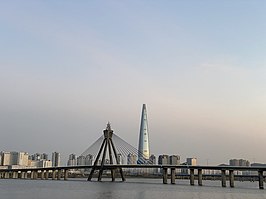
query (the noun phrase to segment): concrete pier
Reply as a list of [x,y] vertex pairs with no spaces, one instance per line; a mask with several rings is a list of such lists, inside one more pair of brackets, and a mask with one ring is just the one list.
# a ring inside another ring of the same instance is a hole
[[18,178],[18,172],[17,171],[13,171],[12,174],[12,178],[14,179]]
[[53,170],[52,173],[52,180],[55,180],[56,174],[56,170]]
[[44,180],[45,178],[45,170],[41,170],[41,180]]
[[226,170],[221,170],[221,181],[222,187],[226,187]]
[[9,179],[10,177],[10,176],[9,172],[5,172],[5,179]]
[[171,168],[171,184],[175,184],[175,168]]
[[49,176],[49,170],[45,170],[45,180],[48,180]]
[[233,188],[234,186],[234,171],[233,170],[229,170],[229,177],[230,187]]
[[259,170],[258,172],[258,176],[259,180],[258,178],[259,182],[259,189],[264,189],[263,176],[263,171]]
[[198,185],[201,186],[202,186],[202,169],[198,169]]
[[57,172],[57,180],[60,180],[61,178],[61,172],[60,168]]
[[20,179],[25,179],[25,173],[26,172],[22,171],[20,177]]
[[32,170],[30,173],[30,179],[33,179],[34,178],[33,174],[34,176],[34,172]]
[[194,185],[194,180],[195,178],[194,173],[194,169],[190,169],[190,185]]
[[167,176],[168,178],[167,174],[168,176],[167,171],[168,169],[167,168],[163,168],[163,184],[167,184]]
[[35,180],[38,179],[38,171],[37,170],[33,172],[33,177]]
[[[64,171],[64,180],[67,180],[68,178],[68,170],[66,168]],[[114,176],[111,177],[114,178]],[[114,172],[115,174],[115,171]],[[113,175],[114,175],[114,174],[113,173]]]

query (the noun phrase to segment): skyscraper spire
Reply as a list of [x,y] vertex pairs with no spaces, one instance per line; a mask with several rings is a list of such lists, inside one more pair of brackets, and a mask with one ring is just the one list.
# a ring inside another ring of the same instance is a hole
[[149,140],[148,129],[147,112],[146,108],[146,104],[143,104],[142,111],[141,119],[140,132],[139,136],[138,157],[138,163],[141,164],[145,163],[145,161],[149,159],[150,155]]

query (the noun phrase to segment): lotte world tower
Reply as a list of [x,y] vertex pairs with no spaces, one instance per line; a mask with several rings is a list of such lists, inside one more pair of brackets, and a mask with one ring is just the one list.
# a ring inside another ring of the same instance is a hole
[[149,140],[148,126],[147,115],[146,104],[143,104],[141,117],[140,132],[139,137],[138,154],[138,164],[143,164],[148,160],[149,160],[150,155]]

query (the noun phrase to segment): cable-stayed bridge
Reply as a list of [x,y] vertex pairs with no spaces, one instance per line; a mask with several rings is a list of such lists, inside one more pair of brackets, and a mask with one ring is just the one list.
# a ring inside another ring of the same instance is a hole
[[59,180],[63,177],[67,181],[69,170],[78,169],[91,169],[88,179],[91,182],[94,172],[98,177],[98,181],[101,181],[104,170],[110,170],[112,181],[115,181],[116,175],[120,175],[121,180],[125,182],[125,176],[122,170],[127,168],[131,169],[135,168],[146,168],[161,169],[163,182],[166,185],[169,177],[171,180],[171,184],[174,184],[177,177],[176,169],[185,169],[190,172],[187,176],[190,180],[190,185],[194,185],[196,179],[198,182],[198,186],[203,186],[202,182],[205,176],[203,174],[203,170],[216,170],[220,171],[220,175],[215,175],[216,178],[221,181],[222,187],[226,187],[226,182],[228,179],[230,187],[234,187],[235,177],[235,171],[256,171],[258,175],[248,176],[246,178],[252,178],[259,182],[259,189],[264,189],[264,181],[265,179],[264,172],[266,172],[266,167],[251,167],[229,166],[202,166],[180,165],[157,165],[150,159],[144,159],[142,154],[136,149],[118,136],[114,134],[109,123],[108,123],[106,128],[103,132],[104,134],[98,139],[86,150],[81,154],[84,156],[92,157],[91,165],[68,166],[62,167],[32,168],[8,169],[0,169],[0,178],[3,179],[28,179],[26,178],[35,179],[39,179],[46,180],[50,178]]
[[[145,164],[150,165],[156,163],[151,159],[145,159],[143,154],[137,149],[114,133],[112,133],[112,141],[115,147],[118,157],[118,162],[113,162],[113,164],[130,164],[128,165],[137,164]],[[89,147],[84,151],[81,155],[88,158],[93,158],[92,161],[93,163],[98,154],[100,147],[103,142],[106,136],[102,135]],[[100,160],[104,160],[106,162],[103,164],[110,164],[110,159],[115,159],[114,153],[110,153],[113,155],[112,156],[111,158],[109,151],[109,147],[107,147],[107,155],[104,159],[100,157]],[[107,129],[110,128],[109,131],[112,131],[109,122],[107,125]],[[102,161],[98,162],[101,163]]]

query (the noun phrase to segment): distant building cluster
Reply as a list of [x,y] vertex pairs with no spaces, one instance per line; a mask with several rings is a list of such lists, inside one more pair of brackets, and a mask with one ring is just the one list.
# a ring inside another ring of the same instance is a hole
[[93,161],[93,155],[90,154],[85,157],[86,156],[82,156],[82,155],[77,157],[75,154],[70,154],[69,157],[67,164],[69,166],[73,166],[80,165],[78,166],[88,165],[92,165]]
[[232,166],[250,166],[250,162],[248,160],[242,159],[230,159],[229,161],[229,165]]
[[34,168],[43,168],[55,166],[59,166],[60,164],[60,154],[57,152],[53,152],[52,155],[52,160],[48,159],[48,154],[44,153],[37,153],[30,155],[26,152],[21,152],[11,151],[13,152],[5,151],[1,151],[0,154],[0,167],[3,168],[29,168],[27,167]]

